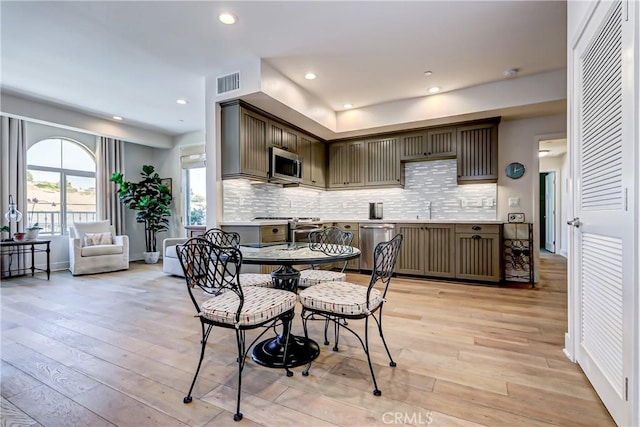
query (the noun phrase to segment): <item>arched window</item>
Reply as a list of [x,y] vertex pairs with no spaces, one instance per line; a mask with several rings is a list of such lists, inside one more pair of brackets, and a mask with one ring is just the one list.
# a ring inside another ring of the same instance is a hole
[[84,145],[72,140],[60,138],[52,138],[38,141],[27,150],[27,195],[28,199],[27,226],[32,226],[36,224],[41,227],[40,234],[51,235],[65,234],[70,224],[75,221],[94,221],[96,217],[96,165],[94,156]]

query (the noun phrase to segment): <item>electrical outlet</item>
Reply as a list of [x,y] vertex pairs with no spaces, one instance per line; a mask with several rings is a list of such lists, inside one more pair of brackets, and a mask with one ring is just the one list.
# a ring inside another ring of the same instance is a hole
[[468,205],[468,200],[466,199],[460,199],[461,207],[467,207]]

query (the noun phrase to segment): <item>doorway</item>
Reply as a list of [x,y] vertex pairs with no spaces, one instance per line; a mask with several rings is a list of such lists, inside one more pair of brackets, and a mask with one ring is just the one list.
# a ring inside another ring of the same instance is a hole
[[556,193],[555,189],[556,181],[556,172],[540,172],[540,234],[539,239],[540,245],[540,249],[552,253],[556,253]]

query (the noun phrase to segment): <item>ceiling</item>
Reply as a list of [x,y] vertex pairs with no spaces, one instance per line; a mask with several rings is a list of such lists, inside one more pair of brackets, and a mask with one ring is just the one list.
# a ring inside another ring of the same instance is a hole
[[[122,116],[128,124],[173,135],[204,129],[205,77],[234,71],[235,64],[260,58],[337,112],[348,102],[358,108],[397,100],[427,96],[427,88],[438,85],[444,93],[504,79],[503,71],[517,67],[519,77],[566,67],[566,1],[496,1],[280,2],[140,1],[84,1],[72,2],[1,1],[1,83],[3,92],[57,105],[111,120],[112,115]],[[232,26],[221,24],[216,17],[223,11],[231,11],[239,20]],[[317,74],[316,80],[306,80],[303,75],[310,70]],[[178,98],[189,100],[187,105],[177,105]]]

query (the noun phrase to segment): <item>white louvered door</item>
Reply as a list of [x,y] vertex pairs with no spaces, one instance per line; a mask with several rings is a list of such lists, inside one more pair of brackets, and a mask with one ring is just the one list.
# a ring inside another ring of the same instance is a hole
[[637,233],[634,218],[633,183],[635,171],[633,167],[635,144],[633,124],[633,100],[629,98],[634,81],[632,60],[625,52],[632,44],[632,34],[627,15],[628,3],[619,1],[610,2],[600,1],[572,53],[574,72],[573,91],[575,98],[572,121],[576,125],[572,130],[575,192],[574,213],[579,219],[573,229],[573,248],[571,260],[577,268],[573,268],[575,288],[579,300],[576,331],[578,335],[576,358],[618,425],[630,425],[632,414],[629,393],[633,374],[632,370],[633,342],[632,338],[634,282],[634,237]]

